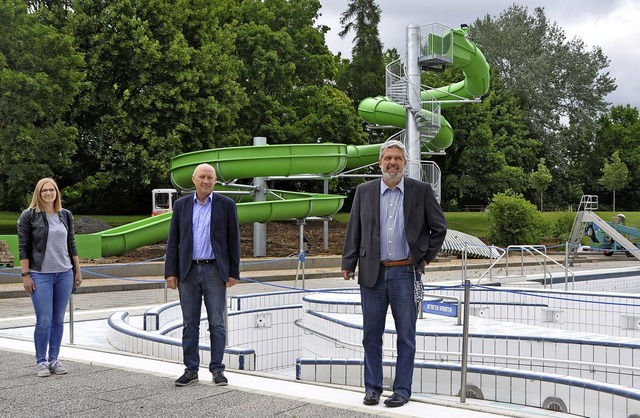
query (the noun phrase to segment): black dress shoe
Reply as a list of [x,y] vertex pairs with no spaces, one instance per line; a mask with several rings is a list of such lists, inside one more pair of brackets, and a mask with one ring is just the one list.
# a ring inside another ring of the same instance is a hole
[[367,392],[363,400],[363,404],[368,405],[376,405],[379,403],[380,395],[373,392]]
[[384,404],[388,407],[399,407],[405,405],[408,401],[409,400],[405,398],[398,394],[394,392],[391,396],[384,401]]

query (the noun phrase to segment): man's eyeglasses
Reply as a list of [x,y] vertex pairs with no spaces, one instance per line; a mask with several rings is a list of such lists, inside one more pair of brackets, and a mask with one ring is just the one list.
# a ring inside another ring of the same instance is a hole
[[41,189],[41,193],[46,193],[50,192],[52,193],[56,191],[54,188],[51,188],[47,189]]

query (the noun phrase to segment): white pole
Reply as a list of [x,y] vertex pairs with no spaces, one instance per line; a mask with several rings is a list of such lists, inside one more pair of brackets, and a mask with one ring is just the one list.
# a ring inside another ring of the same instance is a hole
[[[262,257],[266,256],[266,223],[253,222],[253,253],[254,257]],[[262,177],[257,177],[253,179],[253,183],[256,188],[254,197],[254,201],[258,202],[262,201],[266,201],[265,179]],[[267,141],[266,137],[253,137],[253,146],[267,145]]]
[[420,94],[421,86],[421,69],[419,63],[420,31],[419,26],[413,25],[409,25],[407,28],[406,74],[408,82],[408,95],[409,107],[406,112],[407,116],[406,131],[406,146],[409,157],[409,161],[407,165],[407,176],[411,178],[421,180],[420,165],[420,134],[414,113],[421,109],[421,98]]

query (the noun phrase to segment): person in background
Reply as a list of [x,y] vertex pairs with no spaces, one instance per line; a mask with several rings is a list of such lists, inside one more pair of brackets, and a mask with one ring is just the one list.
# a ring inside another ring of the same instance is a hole
[[183,331],[182,342],[185,373],[175,381],[175,386],[185,386],[198,381],[198,373],[200,362],[199,351],[201,305],[204,297],[210,335],[211,357],[209,367],[215,384],[221,386],[227,385],[228,381],[224,374],[223,356],[226,343],[225,311],[226,305],[226,289],[236,284],[240,270],[240,238],[239,225],[235,203],[230,198],[212,192],[217,178],[214,168],[208,164],[197,165],[192,177],[196,193],[180,198],[175,202],[168,236],[165,265],[165,278],[170,289],[178,289],[183,319]]
[[382,171],[382,178],[359,185],[356,190],[346,234],[342,258],[342,275],[345,280],[352,278],[357,264],[359,269],[358,280],[360,287],[363,322],[365,405],[377,405],[383,390],[383,355],[382,346],[388,307],[390,306],[397,334],[397,353],[393,393],[384,403],[389,407],[398,407],[407,403],[410,398],[416,347],[416,323],[422,296],[422,275],[426,265],[435,258],[445,239],[447,226],[445,218],[431,185],[404,176],[408,157],[403,142],[390,140],[380,146],[379,165]]
[[67,370],[58,359],[63,335],[65,311],[72,291],[82,284],[82,276],[75,242],[72,213],[62,207],[60,192],[55,181],[49,177],[37,181],[29,207],[22,212],[17,223],[19,255],[24,288],[30,295],[36,315],[36,323],[34,333],[34,339],[37,369],[37,376],[46,377],[52,374],[66,374]]

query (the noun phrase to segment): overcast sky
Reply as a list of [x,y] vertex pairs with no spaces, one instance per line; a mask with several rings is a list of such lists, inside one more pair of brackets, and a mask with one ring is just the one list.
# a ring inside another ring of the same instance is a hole
[[[464,23],[473,23],[476,19],[488,15],[498,17],[500,13],[514,3],[528,7],[530,15],[536,7],[544,7],[546,17],[552,22],[556,22],[564,31],[568,39],[575,37],[582,39],[589,48],[595,45],[599,46],[610,61],[609,70],[612,77],[616,80],[617,89],[605,99],[613,104],[630,104],[640,110],[640,0],[538,0],[534,1],[522,0],[518,1],[498,0],[454,0],[440,1],[418,0],[376,0],[382,11],[379,29],[384,50],[395,47],[403,57],[406,49],[406,26],[411,25],[424,25],[436,23],[455,28]],[[347,0],[322,0],[321,16],[318,23],[328,25],[331,29],[326,38],[327,44],[333,53],[342,52],[343,56],[350,57],[353,37],[351,33],[343,40],[337,35],[341,31],[340,16],[346,9]]]

